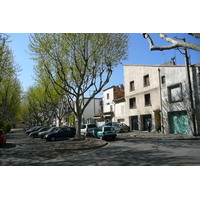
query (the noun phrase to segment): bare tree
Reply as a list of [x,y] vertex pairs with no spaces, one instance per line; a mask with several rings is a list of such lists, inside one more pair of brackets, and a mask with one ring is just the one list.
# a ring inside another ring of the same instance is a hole
[[[162,51],[163,50],[167,50],[176,48],[181,47],[192,49],[198,51],[200,51],[200,45],[186,42],[182,41],[178,41],[177,39],[171,38],[166,35],[162,33],[158,33],[158,34],[160,37],[161,38],[168,42],[172,43],[171,45],[163,46],[155,46],[153,41],[149,34],[145,33],[142,33],[142,36],[146,39],[148,40],[150,46],[150,50],[152,51],[154,50],[158,50]],[[189,33],[187,34],[191,35],[196,38],[200,39],[200,34],[198,33]]]

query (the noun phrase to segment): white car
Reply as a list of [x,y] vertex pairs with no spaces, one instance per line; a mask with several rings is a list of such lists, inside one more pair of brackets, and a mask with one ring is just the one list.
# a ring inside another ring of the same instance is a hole
[[86,137],[87,135],[91,135],[91,133],[90,132],[97,127],[95,124],[83,124],[81,127],[81,135]]

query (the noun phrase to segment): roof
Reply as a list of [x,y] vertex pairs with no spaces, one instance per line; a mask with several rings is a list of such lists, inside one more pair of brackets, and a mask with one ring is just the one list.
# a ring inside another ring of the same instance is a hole
[[129,66],[142,67],[156,67],[154,68],[158,67],[156,68],[161,67],[185,67],[185,65],[151,65],[137,64],[124,64],[124,66]]
[[195,66],[200,66],[200,61],[199,63],[193,64]]
[[[165,66],[170,67],[185,67],[185,63],[184,65],[176,65],[174,61],[172,60],[170,61],[169,61],[160,65],[155,65],[141,64],[124,64],[124,66],[137,66],[142,67],[140,66],[145,67],[167,67]],[[200,66],[200,62],[199,62],[195,64],[191,64],[191,65],[196,66]]]
[[105,91],[112,88],[117,87],[113,85],[113,86],[110,87],[103,90],[104,91]]

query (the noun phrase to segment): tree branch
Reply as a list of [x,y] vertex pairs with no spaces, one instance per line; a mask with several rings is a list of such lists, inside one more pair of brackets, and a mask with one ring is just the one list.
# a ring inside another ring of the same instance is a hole
[[187,34],[191,35],[196,38],[200,39],[200,33],[189,33]]
[[[157,50],[163,51],[164,50],[168,50],[180,47],[192,49],[198,51],[200,51],[200,45],[195,44],[181,41],[178,41],[172,38],[168,37],[164,34],[163,33],[159,33],[160,38],[161,38],[168,42],[172,43],[171,45],[163,46],[154,46],[154,45],[153,41],[149,35],[150,34],[144,33],[142,33],[142,36],[146,39],[147,39],[150,45],[150,51]],[[196,36],[197,38],[197,35]]]

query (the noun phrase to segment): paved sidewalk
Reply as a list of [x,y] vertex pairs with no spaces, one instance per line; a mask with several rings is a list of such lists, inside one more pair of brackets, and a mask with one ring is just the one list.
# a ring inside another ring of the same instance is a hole
[[200,139],[200,136],[195,136],[187,134],[166,134],[155,132],[139,131],[130,131],[132,132],[120,133],[116,134],[119,136],[126,135],[132,137],[150,138],[160,138],[165,139],[180,140],[184,139],[185,140],[193,140]]

